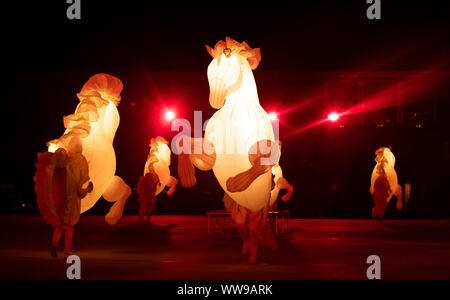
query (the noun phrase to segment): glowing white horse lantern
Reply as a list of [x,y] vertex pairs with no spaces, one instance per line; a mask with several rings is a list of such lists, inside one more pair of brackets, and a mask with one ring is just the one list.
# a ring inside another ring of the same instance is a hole
[[121,218],[126,200],[132,192],[130,188],[120,177],[115,176],[116,166],[116,159],[113,145],[113,141],[120,120],[117,108],[121,98],[120,94],[123,88],[122,82],[118,78],[105,74],[96,74],[86,82],[78,96],[80,102],[77,107],[74,114],[64,117],[64,125],[66,130],[61,137],[48,143],[48,151],[53,152],[59,148],[68,148],[71,138],[75,136],[80,138],[82,142],[82,153],[89,165],[89,177],[93,184],[93,191],[81,200],[81,213],[89,210],[102,195],[106,201],[115,202],[105,219],[108,224],[114,224]]
[[208,122],[204,139],[195,139],[183,138],[183,145],[185,152],[191,150],[190,154],[181,154],[179,158],[179,166],[178,170],[182,186],[190,187],[196,184],[194,165],[203,171],[213,169],[214,173],[225,193],[224,201],[228,196],[238,204],[252,211],[257,212],[269,204],[272,186],[272,179],[271,168],[279,161],[279,153],[271,122],[266,112],[260,105],[255,81],[253,76],[252,69],[256,69],[261,58],[259,49],[252,49],[245,42],[239,43],[227,37],[225,42],[220,40],[213,49],[207,46],[207,50],[213,58],[207,73],[210,86],[210,105],[214,108],[219,109]]
[[170,175],[170,171],[169,167],[171,162],[170,157],[171,153],[170,149],[167,145],[167,141],[161,137],[152,138],[150,144],[150,152],[147,159],[144,170],[144,176],[141,176],[138,183],[137,189],[139,196],[140,207],[139,214],[141,222],[146,216],[150,221],[150,216],[156,202],[156,197],[166,186],[170,187],[167,193],[168,196],[172,196],[178,183],[178,180]]
[[154,139],[152,137],[150,144],[150,152],[147,159],[144,170],[144,176],[150,172],[152,168],[158,176],[159,182],[156,187],[155,196],[159,194],[163,190],[166,185],[170,188],[167,193],[170,197],[174,193],[178,180],[174,177],[170,175],[170,171],[169,167],[171,163],[171,153],[168,143],[163,137],[158,137]]
[[374,198],[375,206],[372,211],[372,217],[379,216],[382,220],[385,209],[394,194],[397,198],[397,209],[402,209],[402,188],[398,183],[398,178],[394,168],[395,164],[395,157],[389,148],[381,147],[375,152],[376,158],[375,157],[376,165],[372,173],[370,192]]

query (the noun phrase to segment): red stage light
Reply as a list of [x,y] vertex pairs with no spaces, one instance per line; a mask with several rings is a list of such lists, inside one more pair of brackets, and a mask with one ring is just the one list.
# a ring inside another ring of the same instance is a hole
[[270,114],[268,115],[270,120],[276,120],[278,118],[276,113],[274,112],[270,112],[272,113],[268,113]]
[[337,113],[333,112],[334,113],[330,113],[328,116],[328,120],[335,122],[336,121],[339,119],[339,115]]
[[175,113],[172,111],[167,111],[165,114],[165,118],[167,121],[171,121],[171,120],[175,119]]

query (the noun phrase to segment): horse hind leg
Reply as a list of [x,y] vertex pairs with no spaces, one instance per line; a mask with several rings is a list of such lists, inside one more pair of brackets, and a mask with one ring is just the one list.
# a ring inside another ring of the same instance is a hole
[[105,221],[110,225],[115,225],[119,221],[123,214],[123,210],[127,199],[131,194],[131,188],[124,182],[122,178],[115,176],[106,190],[103,194],[104,199],[109,202],[115,202],[111,207],[108,214],[105,217]]
[[175,177],[171,176],[170,176],[169,180],[166,185],[169,189],[167,192],[168,197],[169,196],[172,196],[174,194],[176,187],[177,186],[179,182]]

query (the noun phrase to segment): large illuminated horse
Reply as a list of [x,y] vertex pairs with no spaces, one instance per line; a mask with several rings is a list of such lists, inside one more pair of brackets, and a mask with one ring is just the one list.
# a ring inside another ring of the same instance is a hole
[[87,211],[102,197],[109,202],[114,202],[105,218],[107,223],[113,225],[121,218],[125,203],[132,191],[119,176],[115,176],[116,166],[116,159],[113,146],[113,142],[120,119],[117,107],[121,99],[120,94],[123,88],[122,82],[117,78],[107,74],[97,74],[89,79],[77,95],[80,101],[74,114],[64,117],[64,125],[66,129],[63,135],[58,139],[48,142],[48,151],[53,152],[60,148],[68,149],[73,136],[80,138],[82,142],[82,153],[89,165],[89,177],[93,184],[93,191],[81,200],[81,213]]
[[373,218],[377,216],[381,219],[383,218],[387,205],[395,194],[397,198],[397,209],[401,210],[403,206],[402,199],[402,188],[398,183],[398,178],[394,168],[395,164],[395,157],[389,148],[381,147],[375,152],[376,158],[375,157],[376,165],[372,171],[370,192],[373,197],[375,205],[372,210],[372,216]]
[[[255,231],[263,218],[259,213],[269,206],[272,187],[272,167],[278,163],[279,157],[279,152],[271,122],[266,112],[260,105],[256,85],[252,71],[258,66],[261,58],[259,49],[252,49],[245,42],[239,43],[227,37],[225,41],[219,41],[214,48],[206,46],[213,59],[209,65],[207,74],[210,87],[210,105],[218,111],[212,116],[207,125],[204,139],[182,137],[182,142],[176,142],[180,149],[178,172],[183,187],[193,187],[196,183],[194,166],[202,170],[208,170],[212,169],[218,181],[225,192],[224,201],[226,207],[233,211],[233,218],[239,228],[250,222],[249,234],[240,230],[244,240],[244,252],[248,251],[247,236],[250,235],[250,244],[259,242],[251,237],[256,235]],[[251,253],[251,261],[254,260],[255,253]],[[255,215],[255,222],[249,221]]]

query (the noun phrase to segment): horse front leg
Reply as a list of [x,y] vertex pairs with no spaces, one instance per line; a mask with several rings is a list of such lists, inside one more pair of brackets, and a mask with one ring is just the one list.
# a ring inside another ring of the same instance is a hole
[[202,138],[191,138],[184,136],[182,138],[182,143],[188,142],[188,146],[184,148],[189,150],[187,151],[183,151],[179,154],[178,165],[178,174],[180,178],[182,186],[186,188],[192,187],[197,183],[195,176],[195,170],[194,166],[201,170],[206,171],[211,170],[215,164],[216,156],[214,145],[206,139]]
[[281,190],[283,189],[287,190],[287,193],[283,196],[282,197],[282,201],[285,202],[289,200],[290,200],[291,197],[293,192],[293,186],[283,177],[281,178],[279,178],[276,183],[277,187]]
[[111,207],[108,214],[105,217],[105,221],[110,225],[115,225],[119,221],[123,214],[123,210],[127,199],[131,194],[132,190],[123,180],[123,179],[118,176],[114,176],[114,177],[110,184],[106,190],[102,195],[105,200],[109,202],[115,202]]
[[166,185],[169,189],[166,194],[169,196],[172,196],[174,194],[176,187],[177,186],[179,182],[175,177],[171,176],[170,176],[169,180]]
[[269,140],[260,140],[253,145],[250,149],[248,156],[250,162],[252,166],[248,170],[241,173],[233,177],[228,178],[226,182],[227,190],[232,193],[237,192],[241,192],[247,189],[253,181],[261,175],[267,172],[271,171],[272,167],[277,163],[279,156],[279,151],[277,146]]

